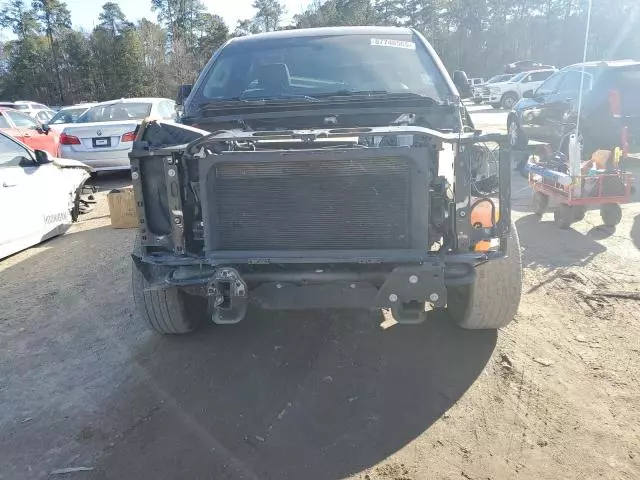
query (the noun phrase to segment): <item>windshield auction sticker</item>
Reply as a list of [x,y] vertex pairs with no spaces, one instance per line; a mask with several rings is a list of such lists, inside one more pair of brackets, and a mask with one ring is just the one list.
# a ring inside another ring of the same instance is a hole
[[371,46],[379,46],[399,48],[414,50],[417,48],[414,42],[400,40],[390,39],[385,39],[371,38]]

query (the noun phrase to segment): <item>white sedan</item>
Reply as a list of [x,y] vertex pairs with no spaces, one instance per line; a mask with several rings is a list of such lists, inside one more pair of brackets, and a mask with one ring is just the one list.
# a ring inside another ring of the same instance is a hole
[[0,259],[29,247],[54,236],[64,233],[78,213],[79,196],[83,186],[90,175],[91,168],[77,161],[54,158],[45,152],[38,150],[34,151],[6,134],[0,132]]
[[60,136],[60,145],[61,155],[65,158],[77,159],[91,166],[96,172],[131,169],[128,154],[132,148],[138,126],[145,118],[150,117],[167,121],[174,121],[176,117],[175,102],[169,99],[157,98],[131,98],[99,103],[92,107],[79,117],[74,124],[65,127]]

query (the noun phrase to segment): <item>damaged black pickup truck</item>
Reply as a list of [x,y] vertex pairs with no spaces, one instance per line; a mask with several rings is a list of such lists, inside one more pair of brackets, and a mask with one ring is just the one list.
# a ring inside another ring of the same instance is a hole
[[144,121],[130,156],[140,229],[133,254],[133,294],[141,317],[151,329],[167,334],[190,332],[208,319],[220,324],[237,323],[245,317],[250,302],[267,309],[357,308],[388,309],[400,324],[421,323],[432,309],[446,309],[452,319],[464,328],[499,328],[511,322],[517,310],[521,292],[521,264],[518,238],[510,217],[510,156],[506,137],[476,132],[444,67],[427,41],[414,30],[382,27],[349,27],[285,31],[233,39],[216,52],[193,87],[189,86],[181,124]]

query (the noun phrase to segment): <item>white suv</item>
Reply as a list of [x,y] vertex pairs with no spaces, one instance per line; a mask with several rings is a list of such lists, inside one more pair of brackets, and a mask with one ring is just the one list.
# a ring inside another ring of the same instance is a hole
[[482,96],[484,101],[495,108],[504,108],[509,110],[519,101],[525,91],[534,90],[540,85],[552,74],[556,72],[556,69],[542,69],[519,73],[506,82],[495,83],[486,85],[483,89]]
[[51,110],[45,105],[40,103],[29,101],[20,100],[14,102],[14,108],[34,118],[36,118],[37,113],[43,110]]

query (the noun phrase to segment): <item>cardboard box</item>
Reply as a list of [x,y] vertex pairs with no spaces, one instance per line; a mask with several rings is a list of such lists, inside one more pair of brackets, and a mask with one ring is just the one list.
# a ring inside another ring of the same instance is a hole
[[135,201],[134,192],[132,187],[124,187],[126,188],[112,190],[107,194],[107,198],[111,222],[112,227],[121,229],[128,228],[136,228],[139,223]]

